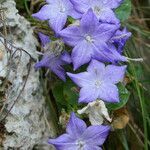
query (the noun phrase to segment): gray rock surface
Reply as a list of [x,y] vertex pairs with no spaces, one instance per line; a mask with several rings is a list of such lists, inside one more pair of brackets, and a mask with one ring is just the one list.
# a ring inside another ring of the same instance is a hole
[[[55,131],[53,127],[53,123],[47,119],[47,112],[45,108],[45,100],[42,94],[42,89],[39,80],[39,73],[34,71],[34,62],[31,62],[31,67],[28,77],[28,73],[29,68],[31,59],[28,54],[22,51],[20,56],[20,50],[16,51],[16,48],[20,48],[24,50],[30,54],[35,60],[38,58],[36,51],[37,41],[33,35],[33,30],[30,25],[28,21],[23,17],[18,14],[14,0],[6,0],[0,4],[0,8],[6,8],[5,12],[6,22],[7,28],[11,28],[11,34],[8,33],[6,38],[12,41],[12,44],[16,47],[11,47],[11,44],[6,45],[10,48],[11,54],[15,52],[15,55],[9,61],[10,55],[7,50],[4,46],[4,38],[0,35],[0,50],[3,55],[0,61],[0,79],[6,79],[10,82],[5,93],[5,109],[8,111],[11,107],[22,89],[25,82],[27,75],[28,78],[22,93],[5,120],[5,127],[7,132],[5,136],[5,140],[3,142],[3,146],[6,150],[10,148],[22,150],[28,150],[33,149],[34,145],[42,144],[45,146],[38,149],[44,149],[48,150],[51,149],[46,143],[48,137],[52,137],[55,135]],[[3,29],[3,24],[4,23],[0,22],[0,28]],[[0,84],[3,84],[3,80],[1,80]]]

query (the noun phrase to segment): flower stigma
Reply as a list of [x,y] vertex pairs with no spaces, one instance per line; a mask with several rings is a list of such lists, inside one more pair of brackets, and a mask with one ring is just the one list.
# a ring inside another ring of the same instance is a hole
[[101,81],[97,80],[96,79],[95,84],[96,88],[100,88],[101,84]]
[[83,140],[79,139],[78,141],[77,139],[77,148],[78,146],[77,150],[84,150],[84,148],[85,142]]
[[62,3],[60,2],[59,4],[60,12],[63,13],[67,10],[66,9]]
[[64,13],[66,11],[65,7],[61,6],[60,11],[60,12]]
[[101,11],[100,7],[96,6],[94,8],[94,12],[98,15],[99,15]]

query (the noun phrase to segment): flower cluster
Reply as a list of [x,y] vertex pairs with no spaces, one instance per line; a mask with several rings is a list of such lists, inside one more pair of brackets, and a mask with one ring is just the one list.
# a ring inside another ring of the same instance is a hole
[[[103,122],[103,117],[111,122],[107,109],[104,102],[111,103],[116,103],[120,101],[119,97],[119,93],[117,85],[118,83],[123,81],[126,69],[126,65],[120,66],[121,62],[126,62],[127,58],[123,54],[123,49],[127,40],[132,35],[126,28],[122,29],[119,19],[115,16],[114,9],[118,8],[123,0],[54,0],[46,0],[46,4],[40,10],[40,11],[32,15],[34,17],[40,20],[47,20],[51,29],[53,29],[58,40],[53,41],[47,36],[39,32],[39,37],[44,51],[42,60],[35,64],[36,69],[43,67],[47,68],[55,74],[61,79],[65,81],[67,74],[80,89],[78,103],[89,103],[86,107],[78,111],[79,114],[85,113],[88,114],[91,126],[87,127],[84,121],[76,117],[75,113],[71,113],[69,121],[66,130],[67,133],[62,135],[55,139],[50,139],[48,144],[52,144],[59,150],[100,150],[100,147],[104,142],[109,132],[110,127],[106,125],[101,125]],[[88,64],[86,71],[75,74],[68,72],[66,73],[62,66],[73,63],[73,70],[75,71],[83,65]],[[69,25],[67,23],[67,18],[71,16],[75,22]],[[67,49],[64,50],[65,44],[72,50],[67,53]]]

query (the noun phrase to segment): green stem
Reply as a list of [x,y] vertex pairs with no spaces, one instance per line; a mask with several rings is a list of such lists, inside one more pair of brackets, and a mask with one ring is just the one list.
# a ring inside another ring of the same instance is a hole
[[132,63],[129,64],[131,65],[132,69],[135,79],[134,82],[135,80],[135,85],[138,95],[140,102],[141,109],[142,113],[143,124],[144,130],[144,149],[147,150],[148,150],[148,138],[147,129],[147,125],[146,114],[145,105],[144,101],[145,101],[142,96],[141,91],[141,87],[140,89],[139,84],[136,76],[136,72],[134,67]]
[[147,122],[146,117],[145,106],[144,99],[142,97],[140,88],[139,88],[137,80],[135,81],[136,85],[138,94],[140,102],[142,113],[143,118],[144,132],[144,149],[147,150],[148,150],[148,141],[147,136],[148,138],[147,131]]
[[25,8],[29,16],[31,16],[31,15],[30,11],[28,7],[27,0],[24,0],[24,2]]

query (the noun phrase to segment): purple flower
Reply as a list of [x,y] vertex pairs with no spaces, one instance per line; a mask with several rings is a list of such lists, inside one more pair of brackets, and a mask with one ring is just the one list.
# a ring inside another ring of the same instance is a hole
[[[66,75],[65,71],[62,66],[66,64],[67,64],[71,63],[71,59],[69,53],[65,51],[61,53],[54,50],[53,51],[48,49],[44,52],[43,57],[40,61],[35,64],[35,69],[38,69],[42,67],[46,67],[47,68],[51,71],[55,73],[58,77],[64,81],[66,80],[65,74]],[[47,46],[47,44],[50,44],[50,40],[49,37],[41,33],[39,33],[39,37],[41,41],[42,46],[43,46],[45,50]]]
[[123,52],[123,49],[125,45],[127,40],[131,37],[131,32],[128,32],[126,28],[125,28],[121,31],[122,30],[117,30],[113,37],[111,39],[112,43],[114,43],[117,47],[118,52],[121,53]]
[[[118,51],[118,50],[115,46],[114,44],[108,42],[107,45],[108,46],[104,48],[106,49],[99,51],[95,51],[95,54],[93,58],[102,62],[112,62],[114,64],[118,63],[118,61],[122,61],[126,62],[127,60],[127,58],[121,55],[120,54]],[[99,57],[100,56],[102,57]]]
[[50,0],[46,0],[47,4],[42,7],[39,12],[36,13],[32,15],[34,17],[40,20],[49,20],[49,24],[50,26],[56,33],[61,30],[64,26],[67,20],[67,17],[70,16],[76,19],[80,17],[80,14],[75,11],[72,4],[69,0],[54,0],[56,1]]
[[52,41],[50,40],[49,36],[46,35],[40,32],[38,34],[40,41],[42,45],[42,47],[44,47],[49,43]]
[[96,60],[92,60],[90,64],[87,69],[87,72],[80,73],[76,74],[68,73],[66,74],[81,88],[80,93],[79,102],[83,102],[88,103],[97,99],[102,99],[103,101],[110,102],[119,102],[119,94],[117,86],[115,84],[122,81],[123,80],[126,68],[126,66],[122,66],[108,65],[105,67],[105,65],[103,63],[99,62]]
[[59,32],[60,36],[62,36],[65,43],[69,45],[74,47],[71,55],[74,67],[75,70],[82,65],[87,63],[93,58],[100,60],[106,61],[107,62],[122,61],[126,61],[125,57],[122,56],[116,51],[111,50],[107,43],[114,34],[119,27],[118,25],[114,25],[105,23],[99,23],[98,19],[97,18],[94,14],[92,10],[93,9],[89,9],[87,13],[83,15],[83,16],[80,22],[80,26],[70,26]]
[[82,13],[82,14],[87,12],[89,8],[92,8],[99,21],[103,22],[112,23],[119,23],[119,21],[116,17],[114,11],[113,13],[113,9],[117,8],[122,2],[124,0],[79,0],[81,1],[77,0],[70,0],[72,3],[74,7],[78,12]]
[[98,146],[101,146],[107,138],[110,128],[109,126],[95,125],[87,127],[84,121],[76,117],[74,113],[72,113],[66,130],[67,133],[64,134],[55,139],[51,139],[47,142],[50,144],[53,144],[56,148],[58,150],[103,150]]

